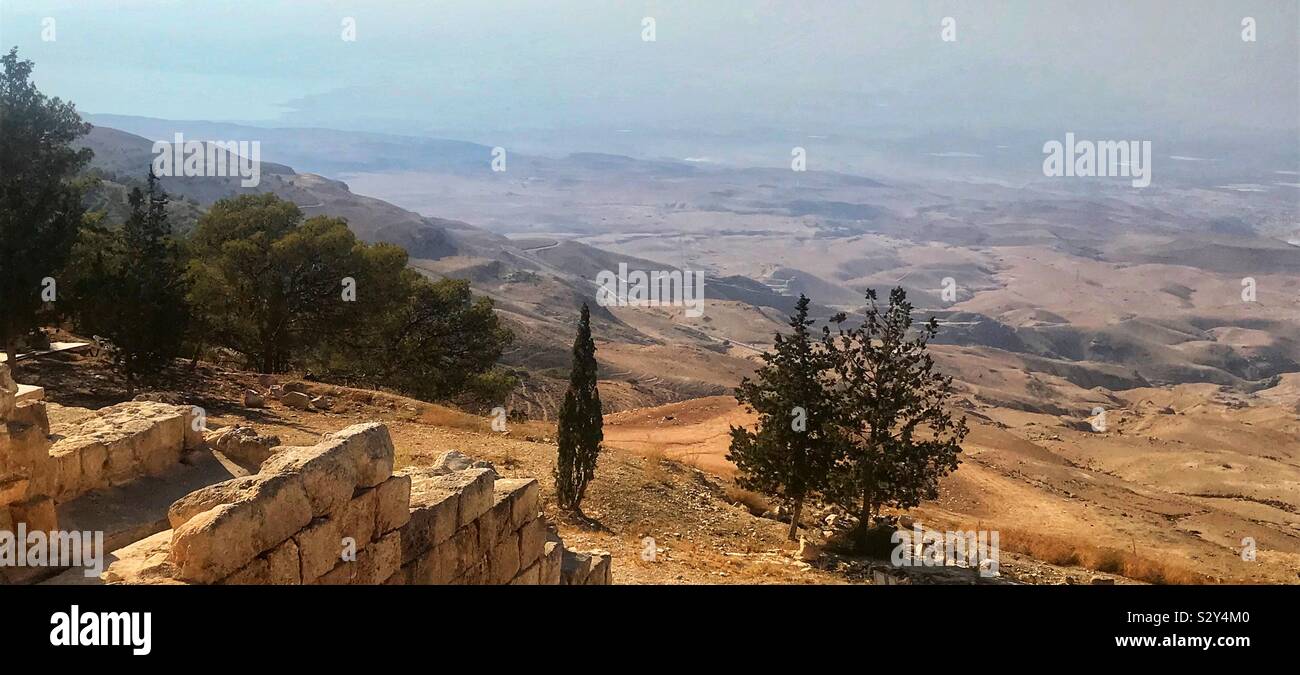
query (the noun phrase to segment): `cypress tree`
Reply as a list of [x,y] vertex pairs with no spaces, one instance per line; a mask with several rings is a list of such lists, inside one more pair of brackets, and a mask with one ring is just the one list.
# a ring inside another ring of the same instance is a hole
[[573,345],[573,362],[570,380],[558,418],[558,459],[555,471],[557,495],[560,506],[577,511],[594,474],[603,437],[601,407],[597,383],[597,366],[594,342],[591,335],[589,308],[584,302],[581,311],[578,332]]

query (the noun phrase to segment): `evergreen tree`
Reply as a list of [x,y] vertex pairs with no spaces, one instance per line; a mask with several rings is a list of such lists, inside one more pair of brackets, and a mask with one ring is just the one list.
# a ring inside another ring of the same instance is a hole
[[558,458],[555,474],[558,501],[562,508],[578,510],[587,488],[594,475],[603,435],[603,421],[597,382],[597,366],[594,342],[591,335],[589,308],[584,302],[581,311],[578,332],[573,345],[573,362],[570,380],[558,418]]
[[912,306],[901,286],[891,291],[888,309],[880,311],[874,289],[867,291],[868,308],[865,321],[859,327],[840,331],[838,340],[829,337],[825,342],[837,355],[836,370],[840,381],[838,406],[841,425],[854,441],[833,475],[829,497],[844,508],[861,514],[857,544],[865,546],[873,518],[884,505],[906,510],[938,495],[938,481],[959,466],[960,443],[968,432],[964,417],[955,421],[945,405],[951,394],[951,377],[936,373],[926,345],[939,329],[933,317],[910,340]]
[[304,220],[297,206],[270,194],[242,196],[217,202],[201,219],[190,241],[191,301],[204,338],[209,344],[240,352],[251,367],[267,372],[309,370],[328,379],[375,387],[384,386],[428,400],[452,398],[488,384],[513,388],[509,378],[488,377],[513,334],[502,325],[489,298],[474,298],[468,281],[448,279],[431,280],[408,266],[408,253],[399,246],[383,243],[367,244],[357,239],[343,219],[319,216]]
[[77,250],[77,269],[71,271],[75,289],[74,312],[80,330],[107,338],[115,365],[126,379],[128,391],[132,392],[141,378],[157,374],[179,354],[190,314],[186,296],[185,268],[180,249],[173,236],[167,213],[168,197],[158,184],[158,180],[150,171],[146,192],[135,187],[129,195],[130,214],[120,230],[87,228]]
[[808,328],[815,322],[808,319],[809,299],[801,295],[796,305],[796,314],[789,317],[790,335],[776,334],[774,350],[762,354],[763,365],[752,378],[743,379],[735,395],[736,399],[758,415],[758,431],[732,426],[729,458],[739,469],[738,486],[773,496],[792,508],[788,538],[795,541],[804,502],[808,497],[825,489],[836,461],[843,448],[844,437],[836,427],[832,374],[834,369],[833,354],[813,337]]
[[[0,193],[0,346],[6,351],[13,369],[19,339],[38,328],[38,315],[46,299],[42,292],[58,292],[58,277],[74,245],[84,212],[81,203],[81,191],[73,180],[93,155],[89,149],[74,149],[70,143],[90,130],[90,125],[83,122],[72,103],[45,97],[30,80],[33,62],[19,59],[16,47],[0,58]],[[45,281],[48,277],[56,282],[52,287]]]
[[[305,220],[297,206],[270,193],[219,200],[203,215],[190,239],[190,302],[200,313],[208,341],[243,353],[250,367],[269,374],[306,366],[314,347],[331,343],[376,309],[383,296],[366,294],[372,289],[361,278],[368,267],[364,259],[365,245],[358,241],[342,219],[318,216]],[[352,302],[343,301],[344,279],[357,279],[360,297],[371,299]]]

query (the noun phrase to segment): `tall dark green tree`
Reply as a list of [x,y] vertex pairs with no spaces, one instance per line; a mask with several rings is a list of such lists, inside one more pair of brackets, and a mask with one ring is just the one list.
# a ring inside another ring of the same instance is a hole
[[948,408],[952,378],[936,372],[926,345],[939,329],[933,317],[913,335],[912,305],[901,287],[891,290],[889,308],[879,309],[874,288],[867,291],[868,306],[865,321],[858,327],[840,330],[838,336],[825,341],[837,354],[840,424],[855,442],[846,446],[848,452],[834,472],[828,496],[847,510],[859,512],[858,544],[865,547],[873,519],[883,505],[906,510],[938,495],[938,481],[958,467],[961,442],[968,432],[965,418],[954,419]]
[[577,510],[594,475],[603,439],[603,424],[601,404],[597,384],[597,366],[594,341],[591,334],[589,307],[584,303],[581,310],[578,332],[573,345],[573,362],[569,384],[558,416],[558,459],[555,472],[557,496],[560,507]]
[[123,375],[131,393],[141,379],[157,374],[180,353],[190,315],[188,302],[185,263],[168,219],[168,197],[150,171],[145,192],[135,187],[128,196],[130,213],[120,229],[86,228],[77,248],[75,269],[68,271],[74,282],[74,316],[80,331],[104,337],[111,343],[111,354],[116,367]]
[[[49,298],[42,295],[52,290],[57,296],[59,275],[72,250],[84,214],[81,202],[82,191],[73,180],[91,158],[91,150],[72,148],[72,142],[89,131],[91,126],[81,120],[72,103],[45,97],[30,79],[33,62],[19,59],[16,47],[0,58],[0,179],[0,342],[13,368],[19,339],[37,328],[39,312]],[[55,281],[51,288],[46,279]]]
[[796,305],[796,313],[789,318],[790,334],[776,334],[774,348],[762,355],[763,364],[752,377],[743,379],[735,394],[737,400],[758,416],[757,431],[732,426],[728,459],[738,467],[737,483],[744,488],[758,491],[780,500],[792,509],[788,539],[796,540],[802,509],[807,498],[826,489],[834,466],[844,446],[844,437],[837,428],[834,389],[834,353],[812,335],[809,328],[814,322],[808,318],[810,301],[801,295]]

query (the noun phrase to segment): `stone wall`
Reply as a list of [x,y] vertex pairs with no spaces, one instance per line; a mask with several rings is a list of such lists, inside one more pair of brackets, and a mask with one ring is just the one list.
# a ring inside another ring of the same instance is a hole
[[58,503],[65,503],[86,492],[122,485],[143,476],[157,476],[180,461],[185,451],[203,447],[203,436],[194,419],[192,409],[182,406],[146,401],[135,401],[102,408],[69,424],[57,425],[49,453],[56,470],[52,494]]
[[[329,435],[313,447],[277,447],[255,474],[218,483],[194,492],[173,503],[167,515],[172,528],[117,551],[102,578],[109,583],[264,584],[610,584],[610,555],[567,553],[539,513],[540,488],[534,479],[498,479],[492,468],[414,468],[393,472],[395,450],[385,425],[372,423],[355,425]],[[575,570],[565,577],[566,564]]]
[[[56,483],[56,470],[49,454],[49,423],[44,402],[39,400],[20,402],[16,401],[17,388],[10,375],[7,365],[0,363],[0,531],[15,532],[18,524],[25,524],[27,531],[51,531],[59,529],[53,494]],[[0,582],[16,582],[23,571],[12,569],[0,569]]]

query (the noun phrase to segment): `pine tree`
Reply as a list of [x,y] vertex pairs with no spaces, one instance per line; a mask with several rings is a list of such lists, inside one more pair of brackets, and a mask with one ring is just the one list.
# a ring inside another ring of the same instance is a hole
[[836,460],[843,447],[843,435],[836,429],[833,390],[833,353],[815,340],[808,329],[814,322],[808,318],[810,300],[801,295],[796,305],[796,314],[789,317],[790,335],[776,334],[774,349],[761,355],[764,365],[757,370],[753,378],[744,378],[736,392],[736,399],[758,415],[758,431],[732,426],[729,458],[739,469],[738,485],[775,497],[792,508],[788,538],[795,541],[804,502],[809,496],[824,490]]
[[582,307],[578,330],[573,347],[573,362],[569,385],[558,417],[558,456],[555,474],[557,497],[561,507],[577,511],[594,474],[603,437],[603,424],[601,406],[597,384],[597,363],[595,359],[595,346],[591,334],[589,309],[585,302]]
[[912,306],[901,287],[891,290],[889,307],[882,312],[877,305],[875,290],[867,290],[868,310],[862,326],[839,332],[839,340],[827,339],[827,345],[837,353],[836,370],[840,381],[839,398],[840,424],[853,439],[845,458],[834,473],[830,497],[847,510],[859,512],[858,544],[864,547],[875,515],[883,505],[906,510],[938,495],[938,480],[956,469],[967,428],[965,418],[954,420],[946,405],[951,393],[951,377],[936,373],[926,345],[939,329],[933,317],[909,340],[912,329]]
[[[30,80],[33,62],[18,59],[16,47],[0,58],[0,173],[0,345],[8,355],[11,368],[17,367],[15,359],[19,338],[38,328],[38,316],[44,302],[43,291],[53,290],[57,299],[59,275],[73,247],[83,215],[80,190],[73,180],[91,157],[90,149],[74,149],[70,143],[90,130],[90,125],[83,122],[71,103],[45,97]],[[56,282],[51,287],[45,279]]]

